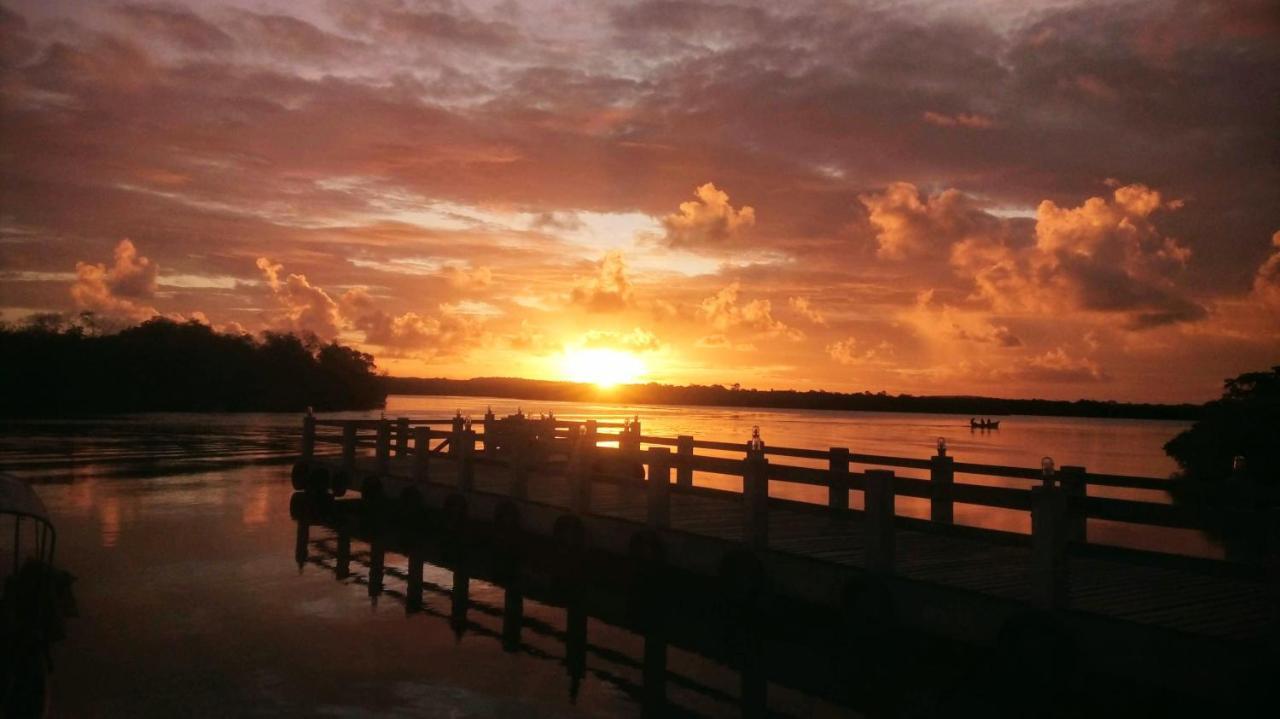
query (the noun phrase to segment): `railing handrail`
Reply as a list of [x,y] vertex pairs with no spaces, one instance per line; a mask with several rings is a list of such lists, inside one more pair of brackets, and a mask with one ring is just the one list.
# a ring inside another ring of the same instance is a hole
[[[597,481],[632,482],[638,478],[675,475],[675,483],[647,481],[648,525],[661,528],[670,526],[670,490],[686,493],[708,492],[741,498],[744,542],[757,549],[768,547],[768,508],[775,500],[801,502],[821,512],[823,503],[770,497],[769,481],[827,488],[826,508],[834,518],[849,513],[849,491],[861,491],[865,560],[871,572],[893,571],[895,526],[923,523],[935,531],[965,531],[954,519],[955,503],[1030,513],[1033,600],[1050,608],[1066,603],[1065,565],[1068,547],[1110,548],[1117,545],[1089,540],[1089,519],[1171,529],[1205,530],[1206,518],[1192,507],[1146,500],[1089,495],[1088,485],[1146,490],[1170,489],[1169,480],[1089,472],[1071,465],[1044,470],[954,461],[940,440],[938,454],[925,459],[854,453],[841,447],[818,450],[741,443],[701,440],[685,435],[673,438],[641,434],[639,423],[629,423],[617,433],[599,432],[600,423],[544,419],[527,425],[539,434],[520,439],[519,432],[477,432],[457,417],[447,420],[448,429],[435,429],[438,420],[380,419],[319,420],[309,415],[303,421],[302,462],[309,461],[317,442],[342,444],[343,468],[353,470],[356,448],[375,446],[376,473],[390,476],[390,456],[413,461],[413,478],[428,478],[427,458],[444,450],[459,463],[458,489],[471,492],[474,464],[511,466],[513,496],[524,497],[529,468],[565,461],[571,512],[589,512],[591,484]],[[694,472],[740,477],[742,492],[694,485]],[[899,515],[894,503],[897,496],[929,500],[928,520]],[[1042,481],[1014,487],[954,481],[957,474]],[[825,468],[769,461],[769,456],[827,461]],[[896,474],[885,466],[927,470],[927,477]],[[318,427],[343,428],[341,440],[317,432]],[[1006,530],[988,530],[999,535],[1022,534]],[[732,455],[696,453],[699,448]],[[432,449],[430,439],[445,440]]]
[[[1167,490],[1169,486],[1168,478],[1091,472],[1085,472],[1085,481],[1088,485],[1127,489],[1150,490]],[[952,461],[952,471],[959,474],[1040,481],[1043,477],[1042,470],[1034,468]],[[850,464],[857,464],[927,470],[932,467],[933,457],[926,459],[885,455],[849,453]],[[764,455],[828,461],[832,451],[767,445],[763,449]],[[315,426],[338,428],[353,425],[358,429],[375,430],[383,422],[394,424],[401,418],[381,419],[316,419]],[[718,451],[745,452],[746,443],[694,439],[691,443],[692,448]],[[637,439],[643,445],[678,447],[680,442],[679,438],[642,434]],[[554,419],[553,423],[557,438],[563,437],[566,430],[586,425],[586,421]],[[442,425],[451,426],[455,418],[437,419],[419,419],[409,418],[408,427]],[[597,442],[617,441],[625,435],[621,432],[597,432]],[[596,422],[596,428],[623,429],[623,423]],[[449,432],[432,429],[432,438],[448,437]],[[472,426],[484,426],[484,419],[472,419]],[[331,439],[317,437],[317,442],[336,443]]]

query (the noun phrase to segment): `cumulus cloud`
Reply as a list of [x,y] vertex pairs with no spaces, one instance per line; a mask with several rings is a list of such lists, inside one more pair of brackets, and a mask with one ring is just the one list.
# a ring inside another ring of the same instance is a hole
[[573,289],[570,296],[571,302],[593,312],[615,312],[625,309],[633,303],[633,289],[622,253],[618,251],[610,251],[603,257],[598,266],[596,274],[581,281]]
[[1074,357],[1069,354],[1061,347],[1026,359],[1014,370],[1014,374],[1021,379],[1048,382],[1098,382],[1107,380],[1108,376],[1096,362],[1086,357]]
[[554,354],[563,350],[563,344],[548,337],[545,333],[531,325],[527,320],[522,320],[517,331],[507,334],[504,338],[507,344],[511,349],[536,355],[543,356]]
[[100,263],[76,262],[76,279],[70,290],[71,296],[79,309],[122,319],[138,320],[157,315],[157,310],[141,302],[153,297],[156,289],[158,266],[139,254],[130,239],[123,239],[114,248],[114,263],[109,267]]
[[349,327],[361,332],[365,343],[379,346],[390,356],[414,356],[426,359],[457,356],[483,341],[485,335],[481,320],[474,315],[447,304],[439,304],[436,315],[425,315],[412,311],[399,314],[390,313],[378,307],[366,290],[359,288],[343,293],[342,306],[350,316]]
[[1077,208],[1063,208],[1046,199],[1037,209],[1035,262],[1057,287],[1071,293],[1081,309],[1108,312],[1125,312],[1129,317],[1129,325],[1136,329],[1201,319],[1208,314],[1202,306],[1181,293],[1172,276],[1186,266],[1192,251],[1173,238],[1161,235],[1150,216],[1162,207],[1161,193],[1140,184],[1117,187],[1110,202],[1100,197],[1091,198]]
[[493,280],[491,267],[483,266],[465,268],[455,265],[447,265],[442,272],[447,281],[454,287],[460,289],[480,289],[490,286]]
[[831,358],[841,365],[860,365],[882,363],[891,358],[893,354],[893,347],[886,341],[881,341],[870,347],[863,347],[855,337],[846,337],[828,345],[825,350]]
[[788,303],[792,311],[815,324],[825,326],[827,323],[825,316],[818,310],[812,306],[808,298],[804,297],[789,297]]
[[984,211],[980,205],[959,190],[951,189],[932,196],[923,196],[914,183],[896,182],[889,185],[883,192],[863,194],[858,198],[867,210],[869,221],[876,230],[879,258],[890,260],[904,260],[924,257],[945,258],[951,245],[975,237],[1001,237],[1004,231],[1004,223]]
[[271,324],[280,329],[300,333],[311,333],[326,341],[336,338],[342,326],[342,318],[339,304],[321,288],[311,285],[304,274],[290,274],[281,280],[282,265],[260,256],[256,262],[280,310],[269,314]]
[[1139,183],[1115,188],[1111,198],[1091,197],[1077,207],[1062,207],[1050,200],[1041,201],[1037,209],[1033,244],[1023,246],[1010,241],[1010,232],[973,233],[957,238],[949,256],[952,266],[963,276],[972,278],[977,295],[989,301],[997,310],[1047,313],[1066,309],[1122,315],[1129,329],[1137,330],[1203,319],[1208,311],[1181,290],[1175,280],[1191,258],[1191,251],[1176,239],[1162,234],[1153,221],[1155,212],[1177,208],[1177,203],[1166,203],[1159,192]]
[[951,381],[963,380],[991,384],[1067,385],[1104,383],[1111,380],[1109,374],[1095,361],[1087,357],[1073,356],[1063,348],[1059,347],[1042,353],[995,364],[985,360],[975,360],[962,359],[951,364],[933,368],[927,373],[936,379]]
[[931,289],[918,293],[915,305],[901,316],[907,323],[914,327],[921,336],[931,340],[956,340],[994,345],[1003,348],[1014,348],[1023,346],[1022,340],[1011,331],[1009,327],[991,320],[986,312],[968,311],[938,300],[935,291]]
[[1255,275],[1253,286],[1253,292],[1265,305],[1280,309],[1280,231],[1276,231],[1271,238],[1272,244],[1276,249],[1259,268]]
[[771,301],[766,299],[755,299],[742,305],[739,301],[741,283],[735,281],[701,302],[699,306],[699,315],[719,330],[724,331],[739,328],[770,336],[784,336],[798,341],[804,334],[773,317]]
[[729,349],[737,351],[752,351],[756,350],[756,345],[748,342],[735,342],[726,335],[721,332],[701,337],[695,341],[695,346],[700,348],[709,349]]
[[661,349],[662,344],[655,334],[638,327],[629,332],[594,330],[587,332],[582,339],[583,346],[593,348],[602,348],[619,349],[634,352],[651,352]]
[[711,183],[706,183],[694,190],[697,200],[680,203],[678,212],[662,218],[666,244],[674,248],[702,248],[728,245],[756,223],[755,210],[748,205],[735,210],[729,201],[729,195]]

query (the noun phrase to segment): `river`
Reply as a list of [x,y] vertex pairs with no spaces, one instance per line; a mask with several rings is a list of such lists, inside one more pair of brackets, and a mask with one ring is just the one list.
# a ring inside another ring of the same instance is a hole
[[[54,649],[55,716],[618,716],[637,715],[635,666],[615,658],[639,653],[641,638],[593,619],[588,629],[591,645],[608,649],[590,655],[575,698],[570,698],[564,647],[555,634],[530,633],[526,650],[507,653],[482,625],[501,621],[474,611],[479,627],[459,637],[447,621],[423,613],[409,618],[393,600],[371,603],[363,587],[312,566],[295,566],[287,463],[296,451],[300,416],[153,414],[110,418],[6,421],[0,434],[0,469],[31,480],[58,524],[58,562],[76,575],[81,616],[70,624],[68,639]],[[441,417],[462,413],[554,412],[558,417],[616,419],[639,415],[647,434],[746,442],[755,426],[771,445],[819,448],[842,446],[864,453],[926,458],[941,435],[958,461],[1033,466],[1045,455],[1098,472],[1162,476],[1174,469],[1160,447],[1186,425],[1179,422],[1004,416],[999,432],[970,432],[966,416],[653,406],[631,407],[482,398],[392,396],[386,416]],[[672,649],[670,671],[690,679],[669,689],[672,704],[692,715],[735,715],[736,673],[722,664]],[[844,710],[801,692],[771,686],[769,708],[783,715],[842,715]],[[564,626],[563,608],[526,600],[525,617],[539,626]],[[503,607],[501,589],[473,580],[470,600],[477,607]],[[1017,528],[1022,519],[957,509],[959,521]],[[428,581],[448,590],[451,574],[428,566]],[[1172,539],[1131,541],[1162,546]],[[905,502],[903,512],[917,514],[920,508]]]

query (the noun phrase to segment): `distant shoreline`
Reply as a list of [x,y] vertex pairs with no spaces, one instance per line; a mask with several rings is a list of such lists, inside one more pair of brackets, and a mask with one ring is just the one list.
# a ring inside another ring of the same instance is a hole
[[468,379],[383,377],[386,393],[400,395],[498,397],[520,400],[582,402],[621,405],[636,404],[738,408],[825,410],[840,411],[874,411],[995,417],[1009,415],[1172,420],[1190,421],[1199,418],[1202,405],[1181,404],[1128,403],[1092,400],[1009,399],[988,397],[889,395],[885,393],[843,393],[819,391],[736,389],[719,385],[676,386],[655,384],[623,385],[604,390],[592,384],[508,378],[478,378]]

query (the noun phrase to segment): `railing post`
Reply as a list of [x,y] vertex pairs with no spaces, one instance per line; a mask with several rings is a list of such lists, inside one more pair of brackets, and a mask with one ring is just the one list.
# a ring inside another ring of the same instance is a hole
[[414,428],[414,465],[413,469],[415,481],[424,482],[429,479],[430,428],[426,426]]
[[459,411],[457,415],[452,418],[448,455],[452,458],[457,458],[462,440],[462,434],[464,427],[464,419]]
[[528,498],[528,479],[530,446],[531,440],[529,429],[522,423],[512,425],[504,440],[503,452],[507,459],[511,475],[511,485],[509,493],[513,498],[522,499]]
[[386,420],[383,420],[378,423],[376,445],[376,463],[377,473],[381,476],[389,476],[390,443],[391,433],[390,423]]
[[590,507],[591,481],[594,470],[594,452],[596,440],[596,423],[591,421],[581,428],[573,448],[573,458],[570,464],[571,510],[579,514],[587,513]]
[[314,453],[316,430],[316,420],[309,410],[303,419],[300,462],[309,462],[314,458]]
[[953,490],[954,484],[954,459],[941,453],[941,449],[940,453],[930,458],[930,518],[934,523],[953,524],[954,518]]
[[1044,609],[1066,608],[1068,595],[1067,535],[1065,523],[1067,494],[1059,488],[1051,485],[1031,487],[1032,522],[1031,551],[1032,592],[1034,601]]
[[667,447],[650,447],[647,453],[649,458],[647,493],[647,515],[649,527],[656,529],[663,529],[670,526],[670,481],[671,453]]
[[849,507],[849,490],[850,486],[849,475],[850,452],[848,448],[832,447],[829,451],[829,490],[828,504],[834,517],[842,516]]
[[409,419],[406,417],[401,417],[396,420],[396,440],[395,457],[400,458],[407,457],[409,450],[409,438],[410,434],[409,425]]
[[676,473],[676,484],[680,487],[693,487],[693,474],[692,459],[694,452],[694,437],[687,435],[679,435],[677,439],[677,454],[679,458]]
[[1087,539],[1087,509],[1086,505],[1087,489],[1087,475],[1084,467],[1076,466],[1062,466],[1058,474],[1058,480],[1066,496],[1065,522],[1066,526],[1066,542],[1085,543]]
[[866,566],[870,571],[887,573],[892,571],[895,558],[895,509],[894,474],[893,470],[869,469],[865,472],[864,507]]
[[744,466],[743,496],[744,510],[744,542],[756,549],[767,549],[768,539],[768,461],[764,454],[763,445],[758,448],[753,448],[749,445]]
[[475,432],[468,427],[461,430],[459,435],[460,441],[457,458],[457,485],[460,492],[467,493],[472,491],[474,482],[474,470],[473,459],[475,439]]
[[484,431],[480,438],[481,442],[481,450],[485,455],[489,455],[493,450],[492,439],[490,433],[494,428],[496,423],[495,416],[491,407],[487,407],[483,418],[484,424]]
[[355,421],[348,421],[343,425],[342,454],[342,469],[346,474],[347,477],[353,477],[355,468],[355,460],[357,448],[357,427]]

